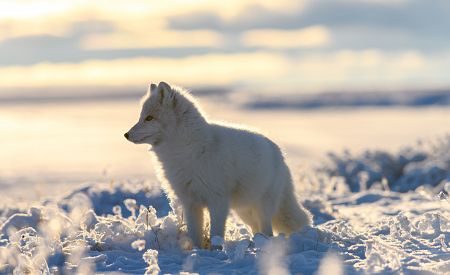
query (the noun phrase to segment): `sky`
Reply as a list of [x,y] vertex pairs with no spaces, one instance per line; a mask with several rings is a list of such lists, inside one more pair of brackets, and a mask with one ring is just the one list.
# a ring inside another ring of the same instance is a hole
[[446,0],[276,0],[218,0],[113,1],[61,0],[56,1],[4,0],[0,2],[0,92],[69,87],[80,90],[86,87],[105,88],[146,87],[149,82],[165,81],[188,87],[212,87],[242,90],[278,92],[283,91],[302,92],[350,90],[355,91],[444,89],[450,87],[450,1]]

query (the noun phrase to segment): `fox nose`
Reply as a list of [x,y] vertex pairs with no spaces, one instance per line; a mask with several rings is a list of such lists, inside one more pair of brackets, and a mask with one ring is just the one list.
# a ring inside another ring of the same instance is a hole
[[128,141],[129,136],[128,132],[124,134],[124,136]]

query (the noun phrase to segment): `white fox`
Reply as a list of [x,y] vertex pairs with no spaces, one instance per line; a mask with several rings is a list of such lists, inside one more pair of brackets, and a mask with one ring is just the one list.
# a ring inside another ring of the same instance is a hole
[[162,181],[168,183],[167,188],[171,188],[182,204],[189,235],[195,246],[202,247],[203,231],[203,212],[205,208],[209,210],[211,224],[210,229],[210,237],[217,236],[224,237],[226,219],[231,207],[252,230],[254,234],[259,232],[269,236],[273,236],[273,229],[279,233],[289,234],[311,224],[311,214],[297,202],[289,169],[278,146],[262,134],[243,128],[236,128],[208,121],[201,112],[191,95],[181,88],[172,86],[162,81],[158,86],[151,84],[144,100],[139,120],[125,135],[128,140],[137,144],[147,143],[151,145],[161,168]]

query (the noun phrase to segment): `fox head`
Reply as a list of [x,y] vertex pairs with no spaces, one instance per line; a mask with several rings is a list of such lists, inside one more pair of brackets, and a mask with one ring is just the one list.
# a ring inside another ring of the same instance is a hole
[[160,82],[157,87],[156,84],[150,84],[147,93],[143,98],[142,103],[142,109],[137,123],[126,133],[124,135],[127,140],[136,144],[149,144],[154,146],[160,143],[165,138],[174,134],[177,117],[176,109],[178,93],[171,88],[170,85],[164,82]]

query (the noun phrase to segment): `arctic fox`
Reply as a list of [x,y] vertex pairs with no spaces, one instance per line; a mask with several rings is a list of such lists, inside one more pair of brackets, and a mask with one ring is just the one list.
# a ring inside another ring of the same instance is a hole
[[151,84],[144,99],[138,122],[123,136],[135,144],[150,144],[161,169],[162,180],[169,183],[167,188],[171,188],[182,204],[189,237],[195,246],[202,247],[203,231],[203,212],[205,208],[209,210],[210,220],[210,237],[219,236],[224,237],[226,219],[231,207],[255,233],[259,232],[271,237],[274,232],[289,234],[311,223],[311,214],[297,202],[289,169],[278,146],[262,134],[242,128],[235,128],[208,121],[197,106],[191,95],[181,88],[160,81],[158,86]]

